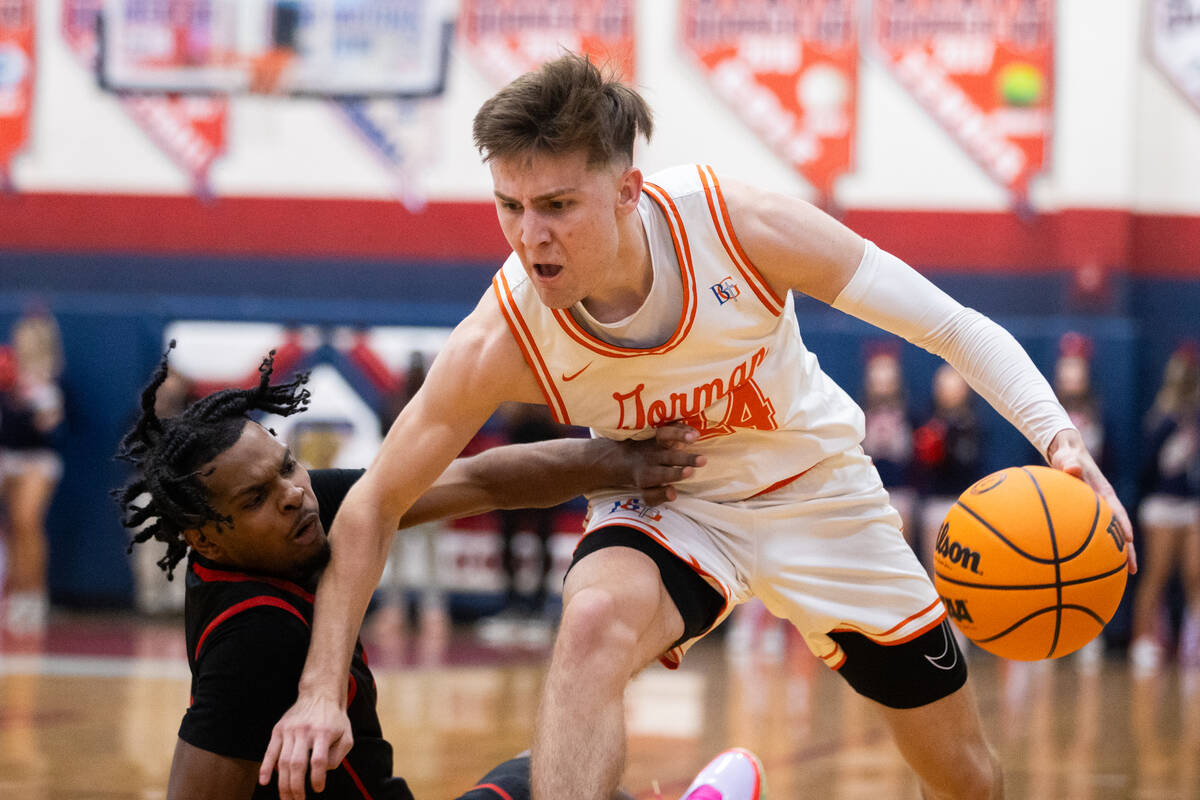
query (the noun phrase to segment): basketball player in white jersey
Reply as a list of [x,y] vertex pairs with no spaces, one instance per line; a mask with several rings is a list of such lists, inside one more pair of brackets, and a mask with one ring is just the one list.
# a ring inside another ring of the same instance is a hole
[[564,607],[532,744],[535,800],[606,798],[621,776],[624,752],[623,691],[631,676],[656,658],[675,666],[690,643],[713,628],[737,603],[757,594],[773,613],[791,620],[817,656],[875,702],[928,798],[1001,798],[1001,771],[984,738],[963,661],[934,588],[903,537],[875,470],[861,449],[863,413],[821,370],[800,339],[790,292],[801,291],[922,346],[949,361],[1057,467],[1086,479],[1111,505],[1127,540],[1133,541],[1128,518],[1047,384],[1015,340],[995,323],[954,301],[906,265],[805,202],[724,179],[707,166],[683,166],[646,178],[632,163],[634,139],[651,134],[651,114],[642,99],[580,57],[566,56],[518,79],[485,103],[474,120],[474,139],[492,172],[499,221],[513,252],[474,311],[456,329],[420,391],[393,425],[375,462],[346,498],[332,529],[333,558],[320,585],[312,641],[297,703],[277,726],[259,779],[278,765],[282,798],[301,797],[308,767],[316,786],[348,750],[344,678],[358,627],[402,513],[458,453],[502,400],[546,403],[560,422],[591,426],[598,436],[648,437],[655,426],[681,419],[700,432],[694,451],[707,455],[707,469],[680,484],[676,500],[652,508],[633,495],[592,496],[590,521],[564,585]]

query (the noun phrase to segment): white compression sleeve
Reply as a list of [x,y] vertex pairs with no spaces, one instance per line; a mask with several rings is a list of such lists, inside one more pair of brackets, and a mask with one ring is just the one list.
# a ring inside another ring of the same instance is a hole
[[967,382],[1044,454],[1056,433],[1074,427],[1049,385],[1017,341],[1006,330],[978,312],[960,304],[898,258],[868,242],[858,270],[832,304],[837,309],[900,336],[947,361],[961,373]]

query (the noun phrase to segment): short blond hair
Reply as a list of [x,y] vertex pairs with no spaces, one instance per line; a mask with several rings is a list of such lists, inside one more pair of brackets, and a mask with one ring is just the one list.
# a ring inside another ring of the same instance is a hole
[[632,163],[634,142],[639,134],[649,140],[653,130],[652,114],[646,102],[638,93],[610,75],[606,75],[587,57],[571,53],[563,56],[517,78],[484,103],[474,117],[473,136],[475,145],[485,161],[535,152],[558,154],[586,151],[589,166],[603,166],[619,162]]

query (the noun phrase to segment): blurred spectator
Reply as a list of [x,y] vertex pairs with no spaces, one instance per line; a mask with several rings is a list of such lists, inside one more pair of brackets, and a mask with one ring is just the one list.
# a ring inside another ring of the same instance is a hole
[[981,425],[972,407],[973,393],[964,379],[949,364],[942,364],[935,373],[933,383],[933,411],[930,419],[913,433],[914,458],[913,467],[913,480],[920,497],[920,537],[919,552],[927,569],[931,569],[937,532],[945,516],[961,493],[983,474],[983,433]]
[[[370,624],[372,638],[382,641],[405,634],[410,613],[409,600],[409,558],[414,552],[419,551],[421,577],[420,628],[423,637],[435,649],[448,638],[450,621],[446,596],[438,574],[437,559],[437,537],[443,526],[442,522],[432,522],[404,529],[394,536],[385,569],[376,598],[376,605]],[[426,357],[421,350],[413,350],[410,354],[402,391],[381,423],[384,436],[405,405],[414,397],[424,381],[427,373]]]
[[7,513],[7,574],[5,583],[6,605],[2,622],[14,633],[33,633],[43,628],[48,612],[45,517],[62,471],[62,460],[53,445],[53,434],[63,420],[63,399],[59,382],[63,358],[58,326],[50,313],[39,310],[25,314],[14,324],[5,384],[0,391],[0,491]]
[[1059,355],[1054,368],[1053,387],[1057,397],[1081,435],[1085,445],[1101,469],[1107,471],[1106,439],[1102,411],[1091,384],[1092,341],[1087,337],[1075,332],[1068,332],[1059,341]]
[[1155,671],[1163,660],[1166,638],[1162,597],[1176,565],[1180,566],[1188,608],[1187,619],[1179,642],[1181,660],[1196,662],[1200,621],[1200,501],[1190,480],[1200,452],[1200,352],[1191,341],[1177,348],[1167,361],[1162,382],[1146,421],[1144,457],[1139,478],[1142,500],[1139,509],[1140,535],[1139,540],[1140,570],[1134,599],[1133,634],[1130,657],[1135,670],[1143,674]]
[[872,459],[892,504],[901,515],[903,533],[911,546],[915,536],[913,514],[915,507],[915,494],[910,483],[910,473],[913,456],[913,427],[908,409],[897,343],[879,343],[869,346],[864,375],[864,387],[865,437],[863,441],[863,449]]
[[[502,543],[502,566],[506,594],[504,612],[481,623],[480,637],[495,643],[505,643],[524,638],[531,644],[549,643],[550,631],[544,617],[547,594],[546,583],[552,564],[550,541],[555,529],[557,510],[553,508],[507,509],[497,512]],[[527,443],[562,438],[567,430],[553,420],[548,407],[521,403],[509,403],[502,407],[506,443],[513,444]],[[522,592],[519,577],[521,560],[516,547],[517,536],[524,529],[534,534],[536,543],[534,558],[536,565],[536,582],[530,591]]]

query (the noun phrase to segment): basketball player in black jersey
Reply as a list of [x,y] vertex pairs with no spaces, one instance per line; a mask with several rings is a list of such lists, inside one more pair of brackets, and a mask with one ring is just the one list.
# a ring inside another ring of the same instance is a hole
[[[191,703],[183,719],[171,770],[168,799],[278,797],[278,787],[256,785],[258,770],[276,719],[294,702],[312,625],[313,588],[330,551],[325,532],[360,470],[307,470],[296,462],[288,448],[249,416],[253,411],[289,415],[303,410],[309,399],[303,375],[289,383],[271,386],[272,356],[263,361],[259,385],[249,390],[226,389],[196,401],[175,418],[159,419],[154,410],[156,392],[167,376],[166,355],[141,396],[141,415],[122,441],[119,456],[135,465],[139,475],[117,495],[136,544],[155,539],[168,547],[159,564],[170,575],[186,557],[186,621],[188,658],[192,676]],[[402,520],[402,526],[505,507],[554,505],[592,488],[621,485],[641,486],[648,498],[662,501],[674,492],[669,486],[703,462],[683,449],[692,435],[682,428],[664,428],[656,440],[629,447],[604,440],[567,439],[499,448],[454,463]],[[356,642],[347,687],[354,745],[346,759],[329,775],[321,798],[413,799],[404,779],[392,777],[392,747],[383,737],[376,711],[376,689],[361,643]],[[499,765],[461,799],[529,798],[528,758],[517,758]]]

